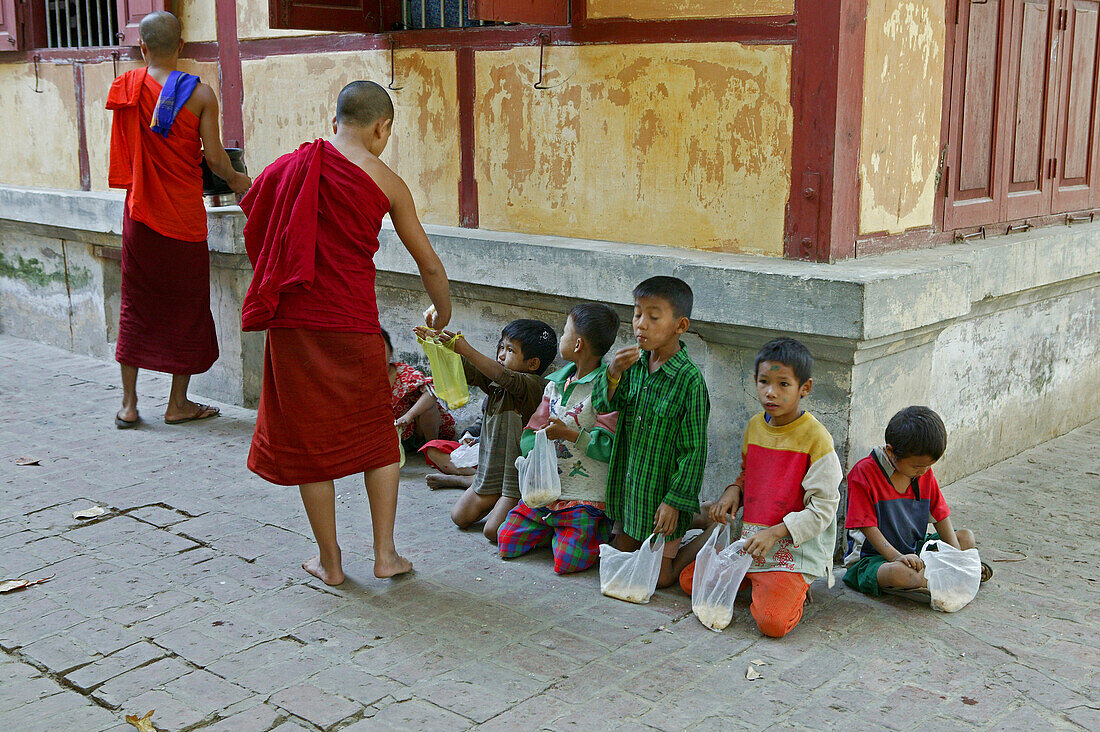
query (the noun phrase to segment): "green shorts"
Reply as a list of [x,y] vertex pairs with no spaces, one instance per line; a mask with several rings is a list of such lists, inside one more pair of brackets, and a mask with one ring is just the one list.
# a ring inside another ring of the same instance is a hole
[[[844,582],[854,590],[873,596],[880,596],[882,593],[877,580],[877,573],[880,566],[886,562],[885,558],[877,554],[862,558],[848,568],[843,578]],[[940,539],[938,532],[928,533],[921,546],[922,550],[927,542]]]

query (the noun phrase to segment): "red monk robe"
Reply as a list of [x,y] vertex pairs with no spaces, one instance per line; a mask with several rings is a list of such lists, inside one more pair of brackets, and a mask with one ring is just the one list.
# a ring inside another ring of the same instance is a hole
[[387,368],[376,303],[374,256],[382,220],[391,207],[389,199],[364,170],[347,159],[329,143],[320,139],[278,159],[259,175],[240,205],[248,217],[243,238],[255,273],[242,307],[243,330],[267,330],[262,393],[247,467],[273,483],[284,485],[321,482],[399,462],[399,448],[390,405]]
[[152,131],[150,123],[162,86],[142,67],[119,76],[110,87],[106,108],[113,111],[109,176],[109,186],[128,191],[124,208],[121,301],[116,361],[129,366],[182,375],[206,372],[218,357],[217,339],[209,302],[209,262],[206,213],[202,198],[201,149],[198,117],[186,108],[181,109],[166,138]]

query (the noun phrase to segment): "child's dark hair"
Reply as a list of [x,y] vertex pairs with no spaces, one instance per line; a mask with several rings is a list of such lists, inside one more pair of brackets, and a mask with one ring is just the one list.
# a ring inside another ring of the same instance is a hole
[[799,384],[805,383],[812,375],[814,360],[807,347],[798,340],[790,338],[779,338],[766,343],[757,354],[754,369],[754,378],[759,372],[760,364],[766,361],[785,365],[791,368]]
[[935,461],[940,459],[946,450],[947,436],[945,425],[937,413],[925,406],[910,406],[901,410],[890,419],[885,431],[885,442],[891,447],[896,458],[900,459],[916,456],[929,456]]
[[531,319],[517,319],[506,325],[501,334],[502,339],[506,338],[519,344],[525,359],[539,358],[539,369],[537,373],[541,375],[551,366],[557,354],[557,337],[552,327],[543,321]]
[[693,293],[689,285],[679,278],[668,276],[655,276],[645,280],[634,288],[632,295],[635,300],[644,297],[653,297],[662,299],[669,303],[676,318],[691,316],[693,305]]
[[391,339],[389,334],[384,328],[380,328],[380,332],[385,344],[392,354],[393,351],[393,347]]
[[569,314],[576,332],[588,342],[593,352],[597,357],[602,358],[611,348],[615,341],[620,323],[618,315],[609,307],[603,304],[593,303],[583,303],[574,307]]

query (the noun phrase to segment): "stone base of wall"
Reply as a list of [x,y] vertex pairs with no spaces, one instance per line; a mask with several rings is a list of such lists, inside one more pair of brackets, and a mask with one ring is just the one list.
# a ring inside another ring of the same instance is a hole
[[[751,370],[757,348],[773,336],[788,335],[804,340],[816,357],[813,391],[804,403],[831,431],[842,460],[848,467],[881,441],[885,423],[899,407],[925,403],[940,412],[949,428],[949,450],[935,470],[945,484],[1097,418],[1100,408],[1100,249],[1094,245],[1100,225],[1043,229],[977,243],[867,258],[832,265],[445,227],[426,227],[452,278],[455,309],[452,325],[479,348],[491,353],[506,322],[519,317],[542,318],[560,332],[567,312],[577,302],[591,300],[613,304],[624,319],[620,343],[630,342],[631,289],[653,274],[675,274],[693,285],[696,301],[691,330],[683,341],[705,373],[711,396],[710,452],[705,493],[713,496],[736,476],[743,425],[758,408]],[[117,323],[120,196],[0,187],[0,331],[107,358]],[[193,380],[195,393],[249,406],[256,404],[262,370],[262,335],[239,332],[240,304],[251,274],[241,238],[243,218],[236,208],[211,213],[212,303],[223,356],[211,371]],[[398,357],[427,366],[411,332],[429,303],[420,286],[414,263],[388,227],[379,253],[377,291],[383,325],[391,332]]]

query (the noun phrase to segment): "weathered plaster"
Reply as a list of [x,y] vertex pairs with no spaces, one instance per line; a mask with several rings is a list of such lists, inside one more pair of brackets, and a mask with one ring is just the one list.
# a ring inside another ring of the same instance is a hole
[[[109,88],[115,77],[115,65],[109,62],[84,65],[85,83],[85,119],[92,190],[106,190],[109,160],[110,132],[113,113],[104,108]],[[197,62],[184,59],[180,63],[180,70],[200,76],[201,80],[211,86],[216,96],[220,94],[217,64],[212,62]],[[141,66],[139,62],[120,62],[117,68],[119,74]]]
[[788,15],[793,13],[794,0],[587,0],[587,16],[592,19],[612,18],[655,19],[722,17]]
[[8,184],[63,188],[80,188],[80,181],[74,77],[71,65],[44,63],[38,65],[40,94],[35,92],[35,69],[33,64],[5,63],[0,65],[0,119],[0,180]]
[[546,53],[545,90],[533,89],[539,73],[539,49],[526,47],[476,54],[476,170],[482,228],[781,256],[784,210],[789,190],[791,133],[790,80],[790,47],[717,43],[550,47]]
[[269,4],[268,0],[236,0],[238,38],[245,39],[322,35],[328,32],[322,31],[286,30],[271,29],[270,24]]
[[897,232],[910,228],[932,224],[939,163],[945,40],[944,4],[942,0],[870,0],[868,7],[864,80],[864,110],[860,158],[861,194],[860,230],[864,233],[884,231]]
[[215,1],[209,0],[177,0],[172,4],[172,11],[181,20],[183,38],[187,42],[197,42],[216,41],[217,35]]
[[[244,116],[246,122],[246,161],[253,176],[276,158],[297,148],[301,143],[331,134],[331,124],[337,96],[342,86],[357,79],[370,79],[386,85],[389,79],[389,53],[385,51],[275,56],[259,61],[245,61],[242,66],[245,91]],[[459,152],[455,58],[454,53],[398,50],[396,65],[398,91],[390,92],[395,106],[394,132],[382,159],[402,176],[411,189],[423,221],[449,225],[458,223]],[[297,78],[309,83],[286,83]]]

